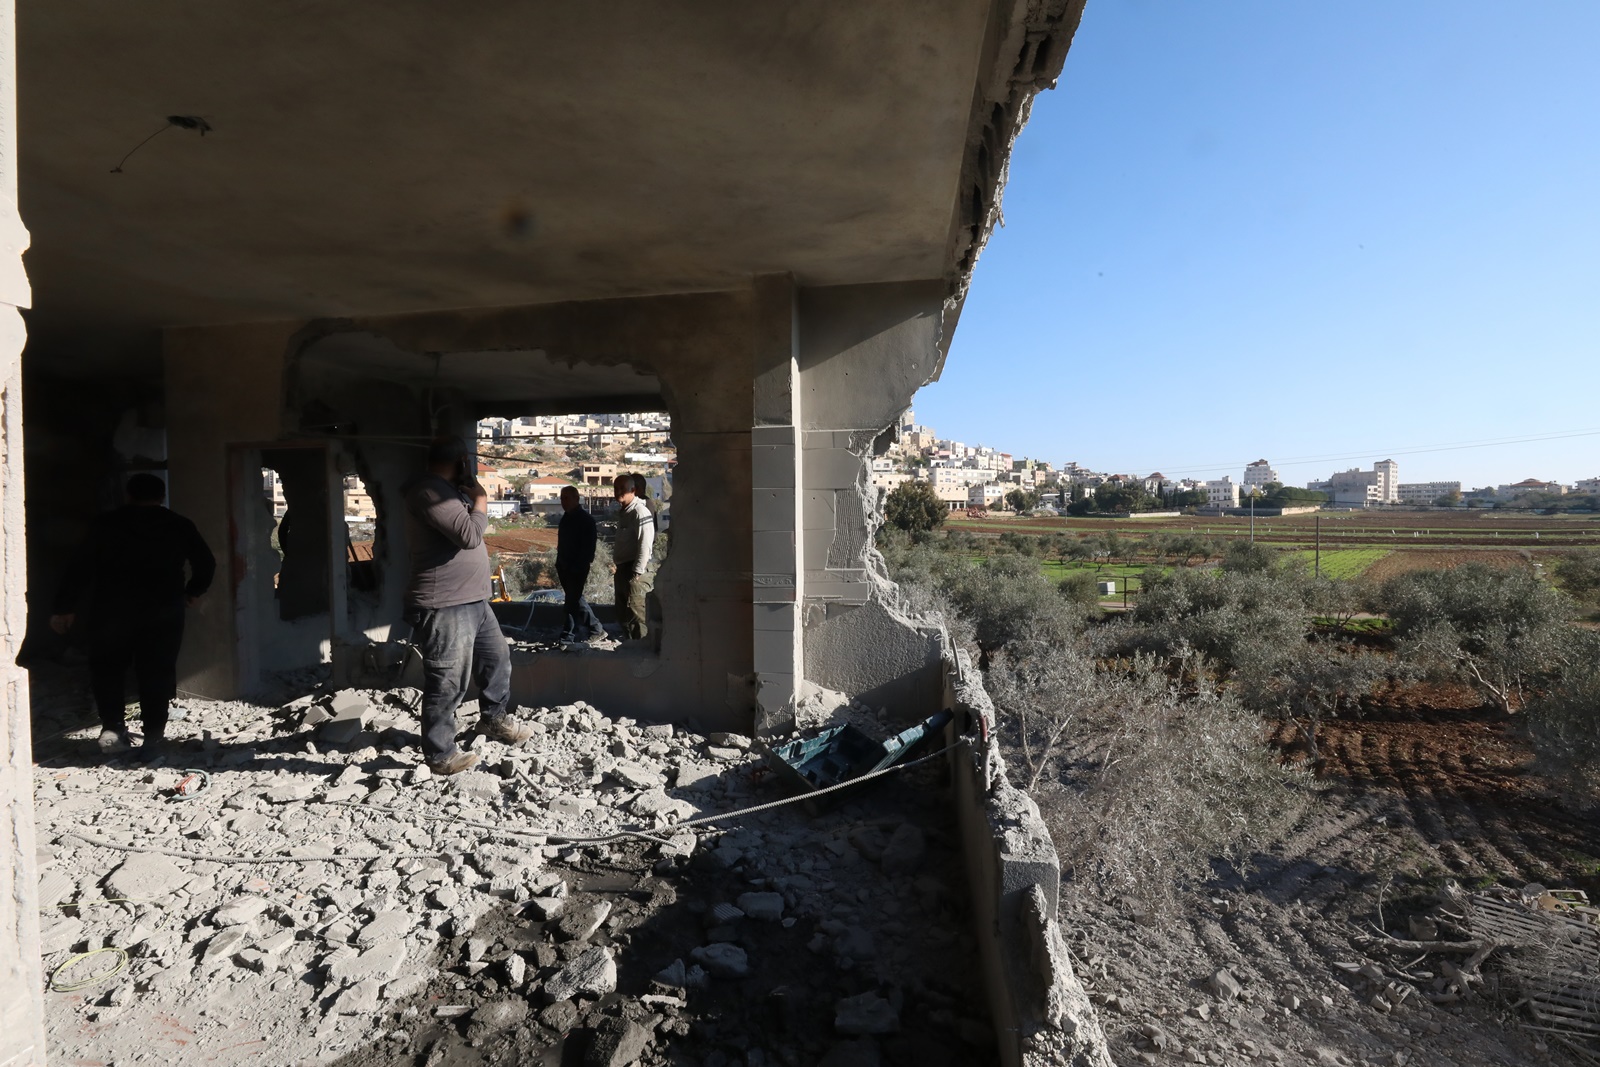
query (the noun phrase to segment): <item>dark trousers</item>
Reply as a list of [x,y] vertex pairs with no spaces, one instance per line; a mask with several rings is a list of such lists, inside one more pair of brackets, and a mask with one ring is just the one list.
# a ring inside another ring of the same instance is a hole
[[644,638],[647,634],[645,596],[650,585],[643,575],[634,575],[632,562],[618,562],[614,580],[614,599],[624,637],[635,640]]
[[457,711],[470,683],[476,682],[480,691],[480,719],[489,722],[506,714],[510,693],[510,658],[505,638],[487,600],[436,609],[409,607],[405,615],[424,661],[424,680],[421,713],[423,754],[432,763],[456,753]]
[[587,582],[587,573],[579,574],[557,570],[557,574],[565,596],[565,619],[562,638],[581,640],[604,633],[603,626],[584,596],[584,589]]
[[89,657],[92,689],[103,728],[121,733],[127,730],[125,714],[126,678],[130,666],[134,671],[145,739],[162,739],[167,725],[170,701],[176,696],[176,665],[184,628],[183,606],[151,612],[127,611],[98,613],[91,619]]

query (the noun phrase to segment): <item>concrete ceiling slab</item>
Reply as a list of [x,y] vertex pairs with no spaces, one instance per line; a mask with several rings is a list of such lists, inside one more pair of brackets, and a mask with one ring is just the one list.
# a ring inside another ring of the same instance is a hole
[[[233,321],[365,315],[740,287],[755,273],[790,270],[804,286],[943,277],[990,10],[989,0],[842,0],[818,3],[750,3],[745,0],[605,0],[587,4],[320,0],[264,5],[225,0],[110,5],[93,0],[18,0],[21,209],[34,237],[26,260],[36,291],[35,320],[114,336],[134,329]],[[212,132],[167,128],[111,174],[121,157],[174,114],[203,116]]]

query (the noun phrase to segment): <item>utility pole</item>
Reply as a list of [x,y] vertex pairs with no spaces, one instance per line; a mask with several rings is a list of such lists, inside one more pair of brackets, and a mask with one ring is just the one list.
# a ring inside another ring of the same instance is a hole
[[1320,579],[1320,514],[1315,516],[1315,548],[1314,552],[1315,570],[1315,577]]
[[1257,490],[1252,486],[1250,497],[1250,542],[1253,546],[1255,542],[1255,506]]

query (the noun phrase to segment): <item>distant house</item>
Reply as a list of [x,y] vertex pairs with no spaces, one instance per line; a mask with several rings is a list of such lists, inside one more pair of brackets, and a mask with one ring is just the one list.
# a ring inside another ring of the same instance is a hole
[[1204,487],[1207,494],[1207,503],[1209,507],[1235,508],[1239,506],[1240,500],[1240,485],[1232,481],[1230,476],[1219,479],[1206,481]]

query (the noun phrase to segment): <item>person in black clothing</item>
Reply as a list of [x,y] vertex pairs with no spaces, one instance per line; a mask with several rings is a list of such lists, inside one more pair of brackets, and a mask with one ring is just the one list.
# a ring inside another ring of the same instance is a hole
[[562,639],[572,641],[603,639],[605,634],[602,624],[584,597],[584,591],[596,551],[597,536],[596,523],[590,514],[580,506],[578,492],[573,486],[567,486],[561,491],[560,500],[564,513],[559,523],[556,565],[557,576],[565,595],[565,622]]
[[131,741],[124,713],[126,673],[133,666],[144,728],[142,753],[147,759],[161,753],[170,702],[176,695],[176,664],[184,629],[184,611],[208,590],[215,573],[215,558],[192,522],[164,507],[165,484],[153,474],[136,474],[126,484],[128,504],[95,520],[86,543],[57,600],[50,627],[63,635],[72,626],[84,583],[90,583],[89,660],[93,692],[102,724],[99,745],[107,753],[126,749]]

